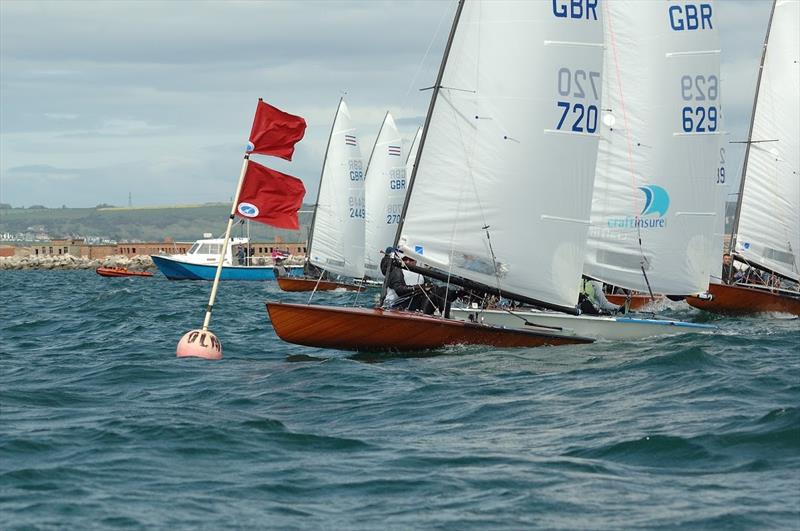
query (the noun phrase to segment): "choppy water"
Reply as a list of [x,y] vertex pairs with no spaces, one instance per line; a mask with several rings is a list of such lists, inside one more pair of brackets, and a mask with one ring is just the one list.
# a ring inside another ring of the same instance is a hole
[[[220,362],[174,358],[175,345],[183,333],[201,324],[210,284],[150,278],[106,279],[89,272],[4,272],[0,274],[0,525],[5,529],[45,528],[508,529],[617,529],[621,528],[800,529],[800,325],[797,320],[713,318],[679,305],[667,315],[717,323],[719,332],[640,341],[522,350],[458,348],[427,357],[353,358],[348,353],[293,346],[276,339],[262,305],[266,298],[301,301],[307,296],[280,294],[273,284],[223,282],[211,327],[223,341],[225,359]],[[317,302],[344,302],[351,294],[320,294]]]

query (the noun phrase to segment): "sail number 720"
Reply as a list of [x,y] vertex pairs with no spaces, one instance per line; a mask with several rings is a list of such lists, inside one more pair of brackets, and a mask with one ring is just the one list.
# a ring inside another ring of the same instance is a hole
[[[557,107],[562,111],[555,129],[581,133],[596,133],[598,123],[598,108],[596,104],[599,100],[598,86],[600,79],[600,72],[577,69],[573,71],[565,67],[558,70],[558,92],[561,99],[556,101]],[[584,101],[569,101],[578,99]]]

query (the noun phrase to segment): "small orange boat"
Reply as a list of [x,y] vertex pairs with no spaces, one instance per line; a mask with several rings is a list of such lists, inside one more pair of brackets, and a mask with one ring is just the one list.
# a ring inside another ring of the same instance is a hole
[[152,277],[153,273],[146,271],[133,271],[120,267],[97,267],[96,272],[99,276],[110,277]]
[[454,345],[480,345],[502,347],[532,347],[556,345],[592,343],[592,339],[578,336],[531,330],[513,329],[410,312],[377,308],[340,307],[267,302],[266,307],[273,327],[280,338],[288,342],[307,346],[355,351],[390,352],[432,350]]
[[363,291],[367,287],[362,285],[357,285],[350,283],[345,283],[307,278],[302,278],[283,276],[276,279],[279,287],[282,291],[291,292],[324,291],[331,291],[339,289],[350,291]]
[[711,283],[708,290],[714,298],[709,301],[693,297],[686,297],[687,303],[696,308],[715,313],[739,315],[746,314],[753,314],[763,312],[776,312],[787,313],[800,316],[800,293],[794,294],[785,290],[771,290],[767,286],[743,285],[725,285]]
[[[659,295],[655,295],[655,299],[651,299],[650,295],[642,294],[632,294],[630,300],[630,310],[637,310],[652,302],[659,302],[663,297]],[[627,299],[627,295],[623,294],[605,294],[608,301],[619,306],[624,305]]]

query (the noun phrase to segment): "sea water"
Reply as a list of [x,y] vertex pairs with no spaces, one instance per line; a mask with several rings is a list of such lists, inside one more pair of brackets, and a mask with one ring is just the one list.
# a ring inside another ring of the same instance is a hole
[[[619,529],[623,528],[786,529],[800,528],[800,325],[796,319],[714,317],[679,303],[666,312],[668,316],[718,325],[716,333],[694,333],[668,338],[532,349],[452,348],[415,357],[362,355],[290,345],[277,339],[264,309],[265,300],[308,301],[308,294],[282,294],[274,283],[222,282],[211,326],[223,343],[223,361],[175,358],[175,347],[182,334],[201,325],[211,283],[168,281],[164,278],[103,278],[90,271],[0,272],[0,526],[4,529],[252,529]],[[352,293],[318,293],[315,303],[352,304]],[[369,304],[372,295],[359,294],[358,304]]]

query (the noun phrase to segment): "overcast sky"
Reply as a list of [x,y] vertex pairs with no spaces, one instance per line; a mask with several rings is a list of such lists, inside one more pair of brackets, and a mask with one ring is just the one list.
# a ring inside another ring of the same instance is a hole
[[[309,127],[290,164],[270,157],[267,164],[305,180],[308,202],[314,201],[327,138],[338,100],[344,95],[361,136],[362,154],[366,160],[385,112],[392,111],[407,142],[424,119],[430,93],[418,91],[433,84],[454,10],[455,0],[403,1],[181,1],[64,1],[0,0],[0,201],[16,206],[89,207],[104,203],[127,206],[130,194],[134,206],[161,205],[229,201],[233,194],[258,97],[307,121]],[[722,41],[722,95],[727,128],[733,141],[746,138],[760,52],[772,0],[717,0],[715,14]],[[743,148],[739,144],[729,148],[729,173],[740,174]]]

